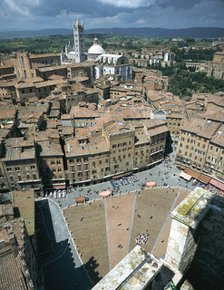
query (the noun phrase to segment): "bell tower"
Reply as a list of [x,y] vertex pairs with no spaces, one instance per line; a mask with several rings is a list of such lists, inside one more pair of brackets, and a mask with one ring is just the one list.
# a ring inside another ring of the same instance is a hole
[[74,46],[75,56],[75,62],[78,63],[79,63],[85,60],[84,43],[84,24],[83,26],[78,18],[76,19],[78,20],[74,21],[73,26]]

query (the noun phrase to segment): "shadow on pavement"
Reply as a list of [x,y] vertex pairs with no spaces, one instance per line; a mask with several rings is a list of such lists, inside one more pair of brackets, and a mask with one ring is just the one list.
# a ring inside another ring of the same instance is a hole
[[[84,270],[83,266],[77,267],[73,258],[71,247],[69,243],[68,239],[58,242],[56,242],[54,230],[48,200],[44,200],[36,202],[36,227],[37,247],[38,259],[39,263],[43,270],[44,286],[46,290],[72,290],[76,289],[83,290],[91,289],[93,287],[90,283]],[[87,265],[89,269],[94,269],[94,259],[91,258]]]

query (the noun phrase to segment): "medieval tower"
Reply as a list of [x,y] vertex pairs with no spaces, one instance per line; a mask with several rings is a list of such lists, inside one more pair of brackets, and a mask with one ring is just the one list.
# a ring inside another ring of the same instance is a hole
[[84,43],[84,27],[79,20],[78,18],[75,22],[74,20],[73,27],[74,45],[74,50],[76,54],[75,55],[75,62],[78,63],[79,63],[85,60]]

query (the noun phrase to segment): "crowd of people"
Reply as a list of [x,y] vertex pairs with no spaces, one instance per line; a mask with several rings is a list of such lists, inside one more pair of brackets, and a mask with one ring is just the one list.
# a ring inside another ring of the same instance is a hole
[[146,243],[148,239],[148,235],[143,233],[139,233],[136,237],[135,241],[137,245],[143,246],[142,245],[146,244]]
[[139,181],[138,177],[134,174],[132,174],[132,175],[124,177],[122,177],[118,179],[115,180],[113,179],[110,181],[112,186],[115,191],[121,186],[124,186],[130,184],[134,184],[132,183],[137,182]]

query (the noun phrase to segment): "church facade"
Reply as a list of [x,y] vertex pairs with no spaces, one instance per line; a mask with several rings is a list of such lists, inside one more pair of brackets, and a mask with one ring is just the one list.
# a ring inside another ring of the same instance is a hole
[[95,37],[93,41],[93,45],[89,48],[87,53],[85,53],[84,42],[84,24],[83,26],[78,18],[73,25],[73,29],[74,45],[69,44],[65,46],[65,51],[61,53],[61,64],[80,63],[86,60],[90,62],[94,62],[95,72],[95,78],[97,79],[103,76],[107,75],[109,76],[118,75],[121,80],[132,79],[132,65],[129,63],[128,58],[121,54],[107,54],[101,45],[96,37]]
[[96,60],[95,71],[95,75],[96,79],[97,79],[104,75],[118,75],[121,79],[122,80],[131,79],[132,77],[132,65],[128,63],[128,58],[123,55],[111,54],[101,54]]

